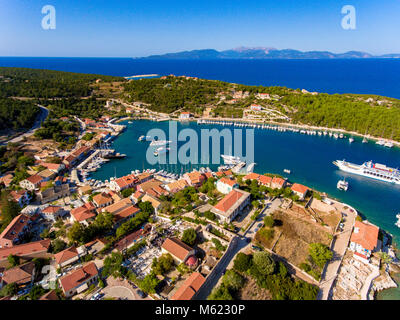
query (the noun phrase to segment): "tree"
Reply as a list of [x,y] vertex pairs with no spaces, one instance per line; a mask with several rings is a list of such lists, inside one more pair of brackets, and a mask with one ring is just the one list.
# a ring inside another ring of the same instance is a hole
[[68,231],[68,233],[67,235],[70,240],[74,242],[83,243],[85,242],[85,230],[86,228],[80,223],[76,221],[71,227]]
[[181,240],[185,243],[190,246],[193,246],[195,242],[197,237],[197,233],[196,232],[193,228],[188,228],[190,229],[186,229],[183,233]]
[[227,270],[225,274],[222,279],[222,283],[229,288],[234,290],[238,290],[243,286],[245,282],[245,278],[238,273],[231,269],[232,270]]
[[129,188],[122,190],[121,195],[125,198],[127,198],[133,194],[133,190],[132,188]]
[[12,296],[16,294],[18,290],[18,285],[15,283],[11,283],[6,285],[0,290],[0,295],[1,297]]
[[271,256],[268,252],[262,251],[260,252],[256,252],[253,256],[253,260],[254,264],[260,272],[264,275],[269,275],[275,272],[275,263]]
[[145,276],[145,277],[139,284],[140,289],[146,293],[155,293],[155,289],[159,283],[160,282],[159,280],[154,273],[151,273]]
[[214,288],[211,293],[208,297],[207,300],[233,300],[233,298],[229,291],[229,289],[224,285],[222,285],[217,288]]
[[239,252],[236,257],[234,261],[234,264],[233,269],[240,272],[245,272],[251,267],[252,263],[252,256],[241,252]]
[[121,275],[122,271],[123,271],[122,268],[123,256],[121,253],[117,252],[112,252],[111,255],[107,256],[104,261],[103,269],[102,274],[105,278],[111,275],[118,277],[117,276]]
[[51,250],[53,254],[60,252],[65,249],[67,245],[63,240],[59,239],[55,239],[51,244],[52,250]]
[[275,222],[275,221],[272,217],[268,215],[268,217],[267,215],[264,219],[264,222],[265,226],[270,227],[268,228],[272,228],[274,226]]
[[325,245],[321,243],[311,243],[309,246],[309,253],[314,263],[321,268],[323,268],[326,263],[327,262],[332,259],[333,255],[332,251]]
[[9,263],[12,267],[18,266],[20,263],[20,257],[19,257],[15,255],[10,254],[7,258],[7,259]]
[[159,259],[155,258],[154,257],[152,265],[152,269],[155,274],[160,275],[164,274],[171,270],[174,264],[174,260],[172,256],[169,254],[165,254],[158,258]]

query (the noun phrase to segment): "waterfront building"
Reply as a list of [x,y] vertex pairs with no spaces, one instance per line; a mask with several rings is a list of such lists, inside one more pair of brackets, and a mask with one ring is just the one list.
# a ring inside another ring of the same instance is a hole
[[190,186],[199,187],[203,184],[206,179],[205,175],[197,171],[194,171],[190,173],[185,173],[183,176],[183,178]]
[[239,188],[239,185],[236,180],[223,177],[216,182],[216,187],[218,191],[224,194],[229,194],[233,189],[238,188]]
[[238,214],[240,214],[245,207],[250,204],[250,193],[239,189],[234,189],[213,207],[211,211],[217,215],[220,221],[228,223],[232,222]]
[[378,240],[379,234],[379,227],[376,226],[369,223],[361,222],[356,220],[354,227],[353,232],[351,236],[350,243],[350,250],[354,251],[354,256],[361,259],[368,260],[372,253],[373,252],[379,250]]
[[309,190],[309,188],[303,185],[296,183],[295,183],[291,186],[291,190],[298,196],[300,200],[304,200]]
[[280,189],[286,187],[287,183],[286,179],[283,179],[279,177],[274,177],[271,182],[271,188],[276,189]]
[[178,118],[183,119],[190,119],[192,116],[193,115],[189,112],[181,112],[180,115],[180,117]]
[[136,176],[131,174],[131,175],[124,176],[116,179],[111,180],[109,184],[109,188],[113,191],[120,192],[126,189],[134,187],[139,181],[137,177]]

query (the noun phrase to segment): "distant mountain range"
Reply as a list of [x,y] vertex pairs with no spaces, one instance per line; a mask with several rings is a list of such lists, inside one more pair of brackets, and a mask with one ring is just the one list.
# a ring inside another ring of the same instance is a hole
[[400,58],[400,54],[387,54],[378,56],[374,56],[365,52],[355,51],[351,51],[343,53],[334,53],[327,51],[309,51],[303,52],[298,50],[288,49],[279,50],[275,48],[261,47],[251,48],[242,47],[223,51],[219,51],[212,49],[205,49],[201,50],[185,51],[174,53],[168,53],[160,55],[152,55],[147,57],[137,58],[138,59],[185,59],[190,60],[213,59],[354,59],[377,58]]

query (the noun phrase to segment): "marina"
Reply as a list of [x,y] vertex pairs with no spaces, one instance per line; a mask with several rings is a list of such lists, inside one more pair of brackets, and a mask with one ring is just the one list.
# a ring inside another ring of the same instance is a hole
[[[282,170],[290,169],[290,180],[306,185],[315,189],[326,192],[331,196],[356,208],[370,221],[378,225],[392,234],[396,243],[400,238],[400,229],[394,225],[397,220],[396,215],[399,211],[400,195],[400,185],[385,182],[356,175],[339,170],[332,162],[336,159],[350,159],[355,163],[362,163],[367,159],[372,159],[376,162],[385,164],[393,168],[398,167],[400,156],[400,148],[385,148],[372,143],[362,143],[362,138],[355,136],[355,143],[349,143],[348,139],[335,139],[329,137],[329,132],[321,130],[321,135],[303,134],[294,131],[262,130],[255,129],[254,134],[255,160],[254,172],[262,174],[267,173],[281,174],[288,179],[289,174]],[[127,157],[103,163],[99,169],[90,173],[89,177],[98,181],[103,181],[115,176],[119,177],[130,173],[133,168],[141,171],[151,169],[177,175],[193,170],[206,170],[207,167],[215,171],[223,167],[228,168],[232,165],[226,165],[220,156],[220,164],[203,163],[173,164],[169,163],[152,165],[148,164],[145,155],[150,144],[137,141],[138,137],[145,134],[154,127],[164,130],[168,139],[169,122],[156,122],[145,120],[141,120],[127,125],[126,130],[113,141],[112,148],[127,155]],[[184,123],[177,122],[178,131],[185,128],[190,128],[199,132],[201,128],[213,129],[226,128],[233,130],[237,127],[232,125],[206,124],[197,125],[195,121]],[[346,193],[337,188],[337,182],[344,177],[351,187]],[[185,142],[178,142],[177,147],[181,146]],[[246,138],[243,130],[243,142]],[[245,166],[241,172],[247,171]],[[221,146],[221,155],[224,154]],[[246,151],[245,144],[242,149]],[[235,150],[231,150],[233,155]]]

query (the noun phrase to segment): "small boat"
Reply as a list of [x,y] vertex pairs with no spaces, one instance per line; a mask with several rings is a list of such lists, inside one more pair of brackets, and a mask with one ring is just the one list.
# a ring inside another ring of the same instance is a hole
[[396,215],[397,220],[398,219],[396,223],[395,224],[396,226],[400,228],[400,213]]
[[150,146],[161,146],[166,145],[170,143],[171,143],[171,141],[163,140],[153,140],[150,144]]
[[354,142],[354,138],[352,137],[349,138],[349,143],[350,143]]
[[287,169],[284,169],[283,171],[288,174],[291,174],[291,170]]
[[379,145],[384,145],[385,143],[386,142],[382,139],[379,140],[375,143]]
[[339,180],[337,184],[337,189],[341,190],[346,191],[348,190],[348,186],[349,186],[348,182],[343,179],[344,180]]
[[128,121],[129,124],[132,124],[134,122],[132,121]]
[[362,141],[362,143],[368,143],[368,141],[365,136]]
[[386,141],[388,142],[385,142],[384,146],[388,148],[392,148],[393,147],[393,143],[390,141]]
[[157,149],[154,152],[154,156],[158,156],[162,154],[164,154],[168,152],[169,152],[170,148],[161,147]]

